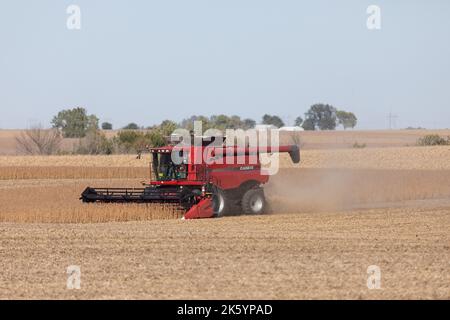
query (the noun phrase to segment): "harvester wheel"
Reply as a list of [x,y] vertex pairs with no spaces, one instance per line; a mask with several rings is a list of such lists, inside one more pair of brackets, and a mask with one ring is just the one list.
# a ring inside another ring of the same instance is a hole
[[214,192],[213,197],[213,204],[214,216],[217,217],[221,217],[225,215],[229,212],[231,202],[228,198],[223,190],[217,188]]
[[255,189],[249,189],[244,195],[242,199],[242,211],[246,214],[254,214],[252,215],[260,214],[264,213],[266,208],[266,203],[263,189],[259,188]]

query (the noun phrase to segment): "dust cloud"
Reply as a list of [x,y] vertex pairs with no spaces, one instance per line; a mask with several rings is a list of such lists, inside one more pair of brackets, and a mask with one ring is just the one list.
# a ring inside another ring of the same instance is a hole
[[415,200],[450,198],[450,171],[432,170],[395,170],[373,169],[321,169],[301,168],[299,169],[281,169],[277,175],[271,177],[265,191],[272,213],[285,212],[307,212],[345,210],[366,207],[374,205],[381,206],[388,203]]

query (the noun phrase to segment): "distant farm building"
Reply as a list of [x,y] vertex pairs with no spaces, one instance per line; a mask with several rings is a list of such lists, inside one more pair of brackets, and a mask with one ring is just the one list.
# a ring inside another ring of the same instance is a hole
[[301,127],[297,126],[285,126],[278,129],[281,131],[294,132],[303,131],[305,130]]

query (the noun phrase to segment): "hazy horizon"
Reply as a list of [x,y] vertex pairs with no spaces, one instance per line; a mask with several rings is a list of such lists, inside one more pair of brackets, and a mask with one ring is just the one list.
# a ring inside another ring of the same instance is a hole
[[[385,1],[348,0],[341,2],[320,0],[308,3],[291,0],[279,1],[210,1],[204,0],[160,2],[154,1],[136,1],[131,4],[124,1],[88,0],[58,1],[43,0],[38,2],[19,0],[4,3],[0,12],[0,106],[2,111],[0,129],[23,129],[39,123],[48,128],[53,116],[63,109],[81,106],[99,117],[101,122],[108,121],[117,129],[133,121],[142,126],[149,126],[170,119],[178,122],[192,115],[233,114],[259,121],[264,113],[279,115],[289,126],[314,103],[327,103],[341,109],[354,112],[359,118],[357,130],[387,129],[389,113],[397,116],[392,123],[393,128],[420,127],[431,129],[450,128],[450,2],[442,0],[426,1]],[[66,25],[68,5],[79,5],[81,12],[81,30],[69,30]],[[366,25],[368,5],[381,7],[381,30],[369,30]]]

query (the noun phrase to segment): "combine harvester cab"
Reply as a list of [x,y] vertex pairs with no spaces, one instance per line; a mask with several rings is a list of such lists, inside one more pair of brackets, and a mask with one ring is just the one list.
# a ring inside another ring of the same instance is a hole
[[265,212],[267,206],[262,186],[269,181],[269,176],[263,172],[259,157],[261,153],[287,152],[295,164],[301,160],[298,145],[281,146],[276,148],[268,147],[263,149],[238,147],[196,146],[169,146],[157,148],[149,148],[152,158],[150,165],[151,171],[151,180],[141,188],[97,188],[89,187],[84,190],[79,199],[86,203],[153,203],[173,205],[185,212],[183,218],[189,219],[219,217],[229,214],[261,214]]

